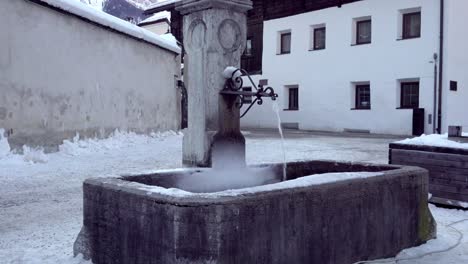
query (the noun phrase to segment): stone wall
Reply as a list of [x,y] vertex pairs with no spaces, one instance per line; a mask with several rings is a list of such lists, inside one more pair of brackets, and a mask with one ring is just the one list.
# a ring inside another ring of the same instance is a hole
[[0,127],[8,131],[10,144],[16,147],[26,144],[30,145],[53,146],[60,144],[63,139],[74,136],[77,132],[86,136],[104,136],[115,129],[130,130],[143,133],[153,130],[177,130],[180,124],[180,97],[174,81],[180,73],[178,55],[174,52],[116,31],[63,11],[24,0],[0,1]]
[[[227,192],[223,195],[195,194],[184,196],[184,192],[152,192],[149,184],[169,188],[177,186],[177,177],[192,177],[196,170],[168,171],[154,174],[119,178],[105,178],[88,179],[84,184],[84,227],[75,244],[75,254],[82,253],[96,264],[109,263],[257,263],[263,264],[288,263],[310,263],[351,264],[357,261],[392,257],[403,249],[419,245],[435,237],[435,223],[427,205],[427,171],[420,168],[320,161],[288,163],[288,180],[317,173],[340,172],[381,172],[380,176],[346,180],[315,185],[306,185],[294,188],[273,188],[269,191],[253,191],[238,195]],[[282,164],[271,165],[277,179],[281,174]]]

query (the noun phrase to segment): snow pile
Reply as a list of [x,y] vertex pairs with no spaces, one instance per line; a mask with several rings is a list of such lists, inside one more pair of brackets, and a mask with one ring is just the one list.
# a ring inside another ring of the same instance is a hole
[[87,4],[92,7],[98,10],[102,10],[106,1],[109,1],[107,0],[77,0],[80,1],[83,3]]
[[141,39],[153,44],[180,54],[181,50],[176,43],[167,40],[147,30],[128,22],[103,12],[75,0],[39,0],[52,6],[63,10],[97,23],[115,30],[132,36],[136,38]]
[[172,131],[152,133],[148,135],[137,134],[133,132],[122,132],[118,130],[114,131],[108,138],[102,139],[93,138],[87,139],[80,139],[79,133],[72,140],[64,140],[57,153],[45,154],[43,148],[38,147],[34,148],[27,146],[23,146],[23,154],[17,154],[11,153],[11,149],[8,143],[7,138],[3,137],[3,129],[0,129],[0,159],[18,162],[35,163],[49,163],[50,157],[65,156],[72,156],[76,157],[97,154],[109,154],[116,150],[127,149],[131,149],[140,146],[154,144],[159,141],[163,141],[170,137],[174,137],[178,139],[182,137],[182,133]]
[[169,189],[161,187],[155,186],[140,185],[137,187],[141,190],[147,191],[150,193],[156,193],[169,196],[177,197],[210,198],[229,197],[246,195],[254,193],[296,188],[305,187],[313,185],[318,185],[335,182],[356,179],[361,179],[383,175],[382,173],[376,172],[348,172],[346,173],[332,173],[318,174],[272,184],[264,185],[248,188],[239,189],[210,193],[193,193],[174,188]]
[[5,132],[4,129],[0,129],[0,159],[3,157],[7,156],[10,152],[11,150],[10,146],[6,137],[4,137]]
[[90,261],[86,261],[80,253],[77,257],[69,256],[56,256],[52,254],[44,254],[44,252],[40,250],[26,249],[27,254],[18,252],[16,255],[16,257],[9,262],[0,262],[0,263],[25,264],[94,264]]
[[63,144],[59,146],[59,152],[66,155],[77,156],[93,153],[109,153],[117,149],[130,148],[134,146],[145,145],[149,143],[155,139],[162,140],[170,136],[178,136],[182,134],[172,131],[151,133],[150,136],[137,134],[133,132],[122,132],[116,129],[110,137],[103,139],[86,139],[80,140],[80,137],[78,133],[72,140],[64,140]]
[[27,146],[23,146],[23,157],[24,161],[28,162],[37,163],[46,163],[48,162],[48,158],[43,149],[41,148],[31,148]]
[[468,143],[461,143],[453,141],[448,139],[448,134],[441,134],[443,135],[436,134],[433,134],[429,135],[422,135],[422,136],[410,139],[406,139],[395,143],[411,145],[425,146],[442,147],[453,148],[464,149],[468,149]]
[[148,23],[154,22],[161,19],[168,19],[170,22],[171,18],[171,13],[167,11],[163,11],[155,14],[140,22],[139,24]]
[[237,80],[235,79],[242,76],[242,72],[237,68],[232,66],[228,66],[223,72],[223,77],[226,79],[232,79],[233,81]]

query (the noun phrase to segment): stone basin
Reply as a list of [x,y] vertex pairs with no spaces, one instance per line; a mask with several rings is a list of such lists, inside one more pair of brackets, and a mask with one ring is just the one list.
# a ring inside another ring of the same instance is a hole
[[203,193],[189,192],[178,189],[179,180],[195,176],[210,169],[195,169],[164,171],[143,175],[90,179],[84,182],[84,226],[75,244],[75,254],[82,253],[96,264],[105,263],[320,263],[347,264],[362,260],[368,260],[395,256],[401,250],[419,245],[435,237],[435,222],[428,208],[428,174],[426,170],[415,167],[346,163],[330,161],[308,161],[287,164],[287,181],[281,182],[283,164],[271,164],[252,167],[256,169],[270,169],[274,176],[264,185],[241,189]]

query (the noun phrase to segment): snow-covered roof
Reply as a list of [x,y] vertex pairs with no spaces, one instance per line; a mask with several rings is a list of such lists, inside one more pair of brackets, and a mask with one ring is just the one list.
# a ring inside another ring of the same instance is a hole
[[176,42],[163,38],[145,29],[101,11],[95,9],[87,5],[75,0],[34,0],[34,1],[43,3],[70,13],[106,27],[110,28],[119,32],[155,45],[173,52],[180,54],[181,50]]
[[177,4],[183,0],[164,0],[166,1],[161,1],[150,5],[145,9],[145,13],[152,13],[161,11],[169,9]]
[[167,19],[169,22],[171,18],[171,13],[167,11],[163,11],[158,13],[157,13],[140,22],[139,25],[146,24],[150,24],[157,21],[165,19]]

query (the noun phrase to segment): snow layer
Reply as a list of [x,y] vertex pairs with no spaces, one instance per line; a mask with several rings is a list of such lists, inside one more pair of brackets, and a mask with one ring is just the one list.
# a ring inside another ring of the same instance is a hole
[[170,33],[167,33],[159,36],[162,36],[160,37],[169,41],[172,41],[177,43],[177,40],[174,35]]
[[[82,225],[82,183],[85,178],[147,173],[160,169],[171,169],[181,167],[182,147],[182,135],[174,132],[154,134],[147,136],[116,132],[112,138],[101,140],[78,140],[78,137],[63,144],[59,152],[46,154],[48,163],[34,163],[25,161],[23,155],[8,153],[0,159],[0,263],[43,264],[89,264],[81,259],[72,257],[72,245]],[[285,145],[288,160],[327,159],[386,163],[388,159],[388,144],[396,139],[362,138],[304,134],[288,131],[286,135]],[[433,254],[407,261],[397,262],[403,264],[455,264],[468,263],[468,222],[451,223],[468,218],[468,211],[462,211],[443,209],[431,206],[431,210],[438,224],[438,238],[422,246],[403,251],[398,257],[415,257],[440,249],[444,250],[456,246],[447,252]],[[282,161],[279,138],[276,133],[256,131],[247,134],[247,159],[250,164],[278,162]],[[372,263],[395,263],[394,259],[389,262],[377,261]],[[463,236],[460,240],[460,232]]]
[[375,172],[355,172],[351,173],[332,173],[318,174],[304,177],[293,180],[248,188],[230,190],[211,193],[193,193],[174,188],[168,189],[156,186],[143,186],[138,189],[147,191],[150,193],[156,193],[169,196],[180,197],[207,198],[231,197],[263,192],[310,186],[354,179],[360,179],[379,176],[384,174]]
[[75,0],[39,0],[57,8],[58,8],[89,20],[120,32],[148,42],[160,47],[167,49],[180,55],[181,50],[177,43],[163,38],[145,29],[123,20],[98,10]]
[[235,81],[235,79],[241,76],[242,76],[242,72],[237,68],[232,66],[227,66],[223,72],[223,77],[226,79],[233,79],[231,80]]
[[81,2],[87,4],[92,7],[98,10],[102,10],[104,5],[107,0],[76,0]]
[[45,154],[43,149],[41,148],[31,148],[27,146],[23,146],[23,151],[24,161],[28,162],[37,163],[47,163],[48,161],[48,156]]
[[156,3],[149,5],[146,7],[146,10],[152,9],[160,6],[169,4],[178,3],[182,1],[183,0],[162,0],[164,1],[160,1]]
[[4,129],[0,129],[0,159],[7,156],[10,152],[11,150],[7,139],[4,135],[5,133]]
[[[445,147],[449,148],[468,149],[468,143],[461,143],[453,141],[448,139],[448,134],[441,134],[443,135],[436,134],[433,134],[429,135],[423,135],[419,137],[404,140],[396,142],[397,143],[402,144],[415,145],[424,146]],[[468,136],[467,134],[463,134],[467,136]]]
[[167,11],[164,11],[157,13],[140,22],[139,24],[148,23],[154,22],[161,19],[168,19],[170,22],[171,18],[171,13]]

